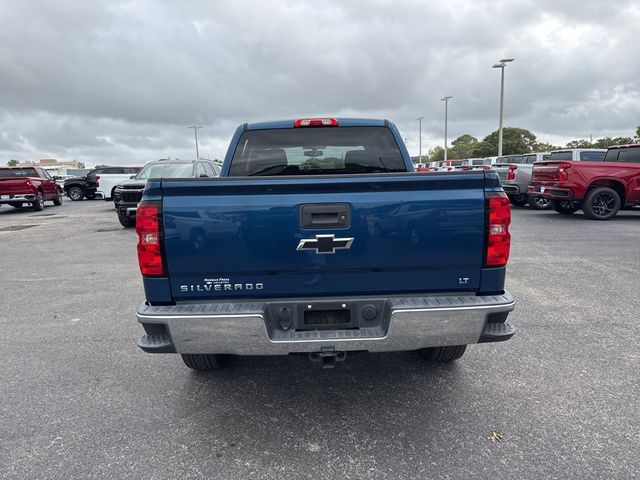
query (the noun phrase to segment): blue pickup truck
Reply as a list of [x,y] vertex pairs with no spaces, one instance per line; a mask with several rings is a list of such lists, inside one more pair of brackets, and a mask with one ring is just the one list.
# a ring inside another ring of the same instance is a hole
[[149,179],[137,211],[138,255],[147,300],[137,308],[137,318],[146,332],[138,341],[139,348],[151,353],[180,353],[186,366],[196,370],[219,369],[229,355],[282,355],[302,353],[328,368],[345,359],[347,351],[417,351],[429,361],[447,362],[461,358],[468,344],[508,340],[515,330],[506,320],[515,300],[503,289],[510,245],[510,207],[495,172],[459,171],[440,173],[415,173],[396,125],[386,120],[316,118],[241,125],[234,134],[219,178]]

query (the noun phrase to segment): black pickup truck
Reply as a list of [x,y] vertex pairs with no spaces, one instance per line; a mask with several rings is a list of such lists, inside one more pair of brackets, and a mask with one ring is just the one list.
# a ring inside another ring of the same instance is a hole
[[145,186],[149,178],[197,178],[218,177],[221,168],[213,162],[206,160],[160,160],[147,163],[141,171],[134,177],[117,185],[114,191],[113,198],[119,221],[122,226],[126,228],[135,226],[137,206],[142,198]]
[[75,177],[65,180],[63,189],[66,195],[73,201],[96,198],[96,193],[98,189],[101,175],[112,175],[125,174],[134,175],[140,171],[140,167],[101,167],[90,171],[87,175],[80,177]]

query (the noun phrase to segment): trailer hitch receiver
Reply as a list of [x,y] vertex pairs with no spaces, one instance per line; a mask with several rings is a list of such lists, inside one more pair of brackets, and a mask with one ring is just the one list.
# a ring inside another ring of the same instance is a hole
[[310,360],[313,362],[317,362],[321,364],[323,368],[335,368],[336,362],[340,362],[346,360],[346,352],[342,351],[335,351],[335,348],[331,347],[322,347],[320,352],[311,352],[309,355]]

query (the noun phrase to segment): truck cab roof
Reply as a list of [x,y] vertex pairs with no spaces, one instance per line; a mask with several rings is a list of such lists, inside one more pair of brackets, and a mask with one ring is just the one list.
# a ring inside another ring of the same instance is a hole
[[595,148],[565,148],[567,149],[562,149],[554,150],[550,153],[567,152],[581,152],[585,151],[594,152],[606,152],[607,149]]
[[608,149],[617,149],[636,148],[640,148],[640,143],[636,144],[632,144],[616,145],[609,146]]

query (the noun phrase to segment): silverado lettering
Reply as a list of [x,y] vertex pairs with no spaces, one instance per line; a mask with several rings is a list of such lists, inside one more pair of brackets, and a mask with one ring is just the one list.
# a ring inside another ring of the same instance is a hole
[[261,283],[254,284],[212,284],[190,285],[181,285],[180,288],[181,292],[200,292],[219,291],[254,290],[262,290],[265,286]]

